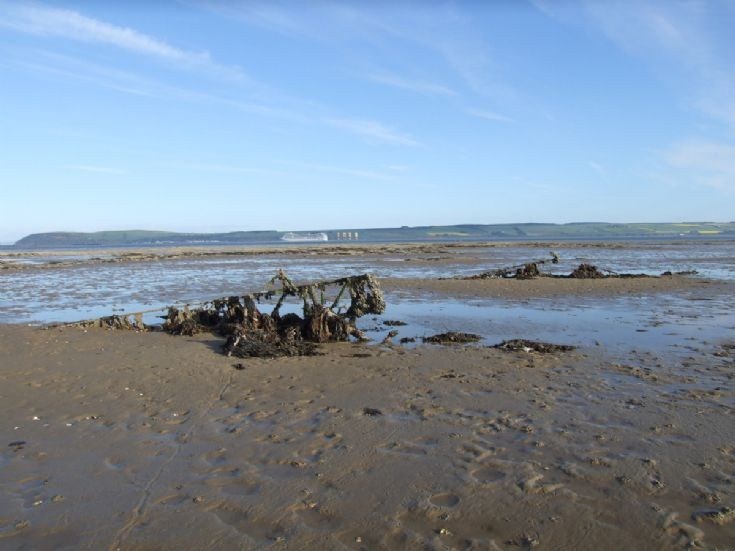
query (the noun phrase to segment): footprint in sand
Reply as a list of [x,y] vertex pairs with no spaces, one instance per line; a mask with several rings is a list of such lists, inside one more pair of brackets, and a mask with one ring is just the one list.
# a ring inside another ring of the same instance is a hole
[[452,508],[457,506],[461,501],[460,497],[455,494],[451,493],[441,493],[433,496],[429,499],[430,503],[437,507],[446,508]]
[[492,466],[483,466],[470,472],[471,476],[478,482],[482,484],[489,484],[501,481],[507,477],[506,473]]
[[296,506],[295,511],[301,522],[310,528],[317,530],[333,531],[335,529],[340,527],[342,523],[340,519],[332,512],[324,509],[315,503],[303,503]]
[[111,470],[117,471],[121,470],[124,466],[122,459],[107,457],[104,461],[104,466]]
[[391,442],[380,447],[379,450],[385,452],[421,456],[429,454],[430,449],[438,445],[439,439],[426,437],[427,438],[420,438],[413,441]]
[[191,501],[191,497],[184,494],[179,493],[166,496],[157,501],[157,504],[169,507],[177,507]]
[[285,540],[286,530],[279,522],[266,518],[253,516],[246,510],[233,504],[223,503],[210,510],[223,524],[230,526],[240,533],[254,541],[257,545],[261,546]]
[[471,442],[463,444],[457,448],[458,460],[461,466],[465,467],[482,462],[485,458],[496,455],[500,449],[491,445],[485,440],[481,438],[474,438]]
[[202,456],[203,459],[209,466],[216,467],[221,465],[227,461],[226,448],[221,448],[214,451],[208,453]]

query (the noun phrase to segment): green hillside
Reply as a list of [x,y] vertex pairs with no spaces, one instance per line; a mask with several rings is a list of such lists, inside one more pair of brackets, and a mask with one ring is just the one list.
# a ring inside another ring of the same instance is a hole
[[[533,240],[556,239],[620,239],[700,237],[735,237],[735,223],[684,222],[680,223],[635,223],[631,224],[593,223],[548,224],[542,223],[500,224],[483,225],[473,224],[388,228],[350,228],[323,230],[328,236],[330,241],[338,241],[338,233],[349,232],[359,232],[359,241],[424,241],[447,240]],[[85,233],[59,232],[31,234],[14,243],[16,248],[51,248],[74,247],[212,245],[273,243],[279,241],[283,233],[275,230],[259,231],[242,231],[223,233],[181,233],[161,231],[126,230]]]

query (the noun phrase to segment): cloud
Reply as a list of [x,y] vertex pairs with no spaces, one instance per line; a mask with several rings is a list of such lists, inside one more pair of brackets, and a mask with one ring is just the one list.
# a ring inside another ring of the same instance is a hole
[[440,84],[418,80],[407,79],[396,75],[385,73],[374,73],[365,75],[366,79],[377,83],[426,95],[443,96],[456,96],[457,92],[450,88]]
[[[422,48],[426,54],[440,60],[459,77],[464,84],[476,93],[506,100],[517,100],[519,93],[501,75],[500,66],[491,54],[482,28],[472,15],[447,3],[430,3],[418,9],[411,3],[380,3],[368,5],[364,3],[328,1],[304,4],[306,9],[300,4],[274,1],[237,3],[214,0],[201,0],[197,5],[231,18],[236,18],[249,25],[291,37],[311,40],[315,42],[337,44],[368,42],[382,49],[387,45],[402,49],[406,46]],[[381,74],[367,76],[377,82],[430,95],[457,95],[456,91],[444,85]]]
[[17,57],[6,56],[4,63],[6,67],[23,69],[45,74],[72,79],[131,95],[168,100],[172,99],[196,103],[205,103],[218,105],[249,114],[298,122],[307,122],[307,117],[289,109],[267,104],[257,99],[250,101],[243,99],[231,99],[222,94],[211,93],[169,84],[131,72],[73,57],[43,50],[32,50],[31,54]]
[[214,62],[207,52],[194,52],[178,48],[156,38],[127,27],[110,24],[84,15],[72,10],[47,7],[40,4],[17,4],[1,2],[0,7],[0,25],[21,32],[43,36],[60,37],[77,41],[103,44],[116,47],[137,54],[185,66],[200,68],[231,78],[242,80],[249,79],[242,70],[236,67],[227,67]]
[[376,141],[391,145],[410,146],[419,146],[421,144],[408,135],[400,133],[375,121],[357,119],[329,118],[324,121],[329,125],[343,129],[366,138],[371,141]]
[[513,123],[517,121],[509,117],[493,112],[477,109],[473,109],[471,108],[466,110],[466,113],[470,115],[475,117],[498,122]]
[[719,142],[692,140],[676,144],[663,153],[664,162],[676,171],[677,180],[684,177],[696,184],[731,192],[735,191],[735,145]]

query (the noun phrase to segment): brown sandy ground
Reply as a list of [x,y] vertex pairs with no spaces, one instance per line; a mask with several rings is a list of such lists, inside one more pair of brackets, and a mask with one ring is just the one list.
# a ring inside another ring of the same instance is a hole
[[[232,366],[238,361],[215,353],[221,341],[210,335],[174,338],[165,334],[0,326],[0,549],[502,549],[611,549],[734,548],[735,524],[729,514],[695,520],[698,511],[735,506],[734,361],[725,348],[693,345],[686,364],[644,354],[632,365],[619,365],[607,359],[600,348],[548,355],[477,348],[402,348],[343,344],[326,346],[324,357],[245,360],[240,371]],[[365,415],[364,408],[380,409],[380,415]]]

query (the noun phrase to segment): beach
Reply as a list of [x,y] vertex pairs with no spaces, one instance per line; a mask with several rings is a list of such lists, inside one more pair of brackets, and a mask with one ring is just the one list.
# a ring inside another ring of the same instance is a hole
[[[0,325],[0,444],[0,547],[11,549],[304,549],[728,549],[735,540],[735,391],[735,344],[730,303],[734,284],[726,279],[674,276],[627,279],[442,280],[432,277],[381,277],[389,307],[384,317],[407,321],[398,334],[416,337],[416,342],[379,344],[389,328],[381,318],[366,317],[363,325],[371,342],[321,344],[318,356],[267,359],[227,357],[220,352],[224,337],[204,332],[192,336],[60,326]],[[573,350],[543,353],[528,349],[509,351],[491,347],[508,336],[573,345]],[[443,330],[476,331],[484,340],[470,345],[441,346],[422,343],[419,337]],[[474,274],[486,264],[445,258],[452,269],[464,262]]]

